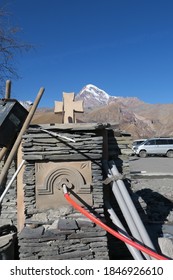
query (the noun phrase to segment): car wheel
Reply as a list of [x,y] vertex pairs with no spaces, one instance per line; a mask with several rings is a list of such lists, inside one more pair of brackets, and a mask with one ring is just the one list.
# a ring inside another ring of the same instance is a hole
[[145,150],[141,150],[139,153],[139,155],[141,158],[145,158],[147,156],[147,152]]
[[172,158],[173,158],[173,150],[169,150],[166,154],[167,157]]

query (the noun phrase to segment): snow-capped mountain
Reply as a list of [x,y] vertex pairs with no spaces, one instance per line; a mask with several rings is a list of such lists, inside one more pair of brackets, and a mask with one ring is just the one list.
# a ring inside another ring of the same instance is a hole
[[83,100],[84,102],[84,107],[87,108],[92,108],[96,106],[97,107],[108,105],[109,101],[116,98],[109,95],[108,93],[94,85],[90,84],[89,84],[85,86],[84,86],[80,92],[76,95],[75,99],[78,100]]

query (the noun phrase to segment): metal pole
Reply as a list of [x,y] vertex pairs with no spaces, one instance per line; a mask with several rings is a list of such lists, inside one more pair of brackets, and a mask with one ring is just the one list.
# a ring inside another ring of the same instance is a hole
[[0,186],[1,186],[4,180],[12,161],[15,156],[17,152],[17,150],[19,146],[22,139],[22,137],[29,125],[35,112],[35,111],[42,96],[44,91],[44,88],[40,88],[40,89],[36,98],[33,104],[25,121],[22,128],[19,133],[17,138],[13,146],[5,163],[0,175]]

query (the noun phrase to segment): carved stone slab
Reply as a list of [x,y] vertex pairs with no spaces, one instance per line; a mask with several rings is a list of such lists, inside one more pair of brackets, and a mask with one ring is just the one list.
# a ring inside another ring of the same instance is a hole
[[48,208],[56,209],[61,206],[69,204],[65,200],[62,189],[62,185],[65,183],[69,190],[70,194],[73,198],[75,200],[81,205],[86,204],[92,206],[92,199],[91,186],[92,180],[91,161],[84,161],[80,162],[44,162],[35,164],[36,176],[36,205],[38,209],[50,209]]
[[55,113],[59,113],[62,112],[63,114],[63,123],[72,123],[76,122],[75,116],[75,112],[82,113],[83,111],[83,102],[82,100],[76,101],[74,99],[75,96],[73,92],[71,93],[67,93],[63,92],[63,102],[59,102],[55,101],[55,107],[54,111]]

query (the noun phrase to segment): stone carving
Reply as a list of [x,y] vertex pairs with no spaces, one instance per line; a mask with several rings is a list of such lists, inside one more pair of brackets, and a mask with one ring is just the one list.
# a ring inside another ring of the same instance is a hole
[[76,122],[75,116],[75,112],[81,113],[84,112],[83,109],[83,101],[79,100],[80,101],[74,101],[74,93],[67,93],[63,92],[63,102],[59,102],[55,101],[55,107],[54,111],[55,113],[59,113],[62,112],[63,114],[63,118],[62,122],[65,123],[72,123]]
[[83,178],[81,173],[76,169],[71,167],[60,167],[58,168],[53,169],[55,170],[50,171],[48,175],[46,177],[44,183],[44,185],[38,188],[38,194],[46,195],[47,194],[53,194],[54,188],[56,187],[60,190],[62,189],[63,183],[69,185],[67,186],[70,190],[71,189],[75,190],[76,193],[90,193],[90,186],[89,184],[85,184],[84,178]]

